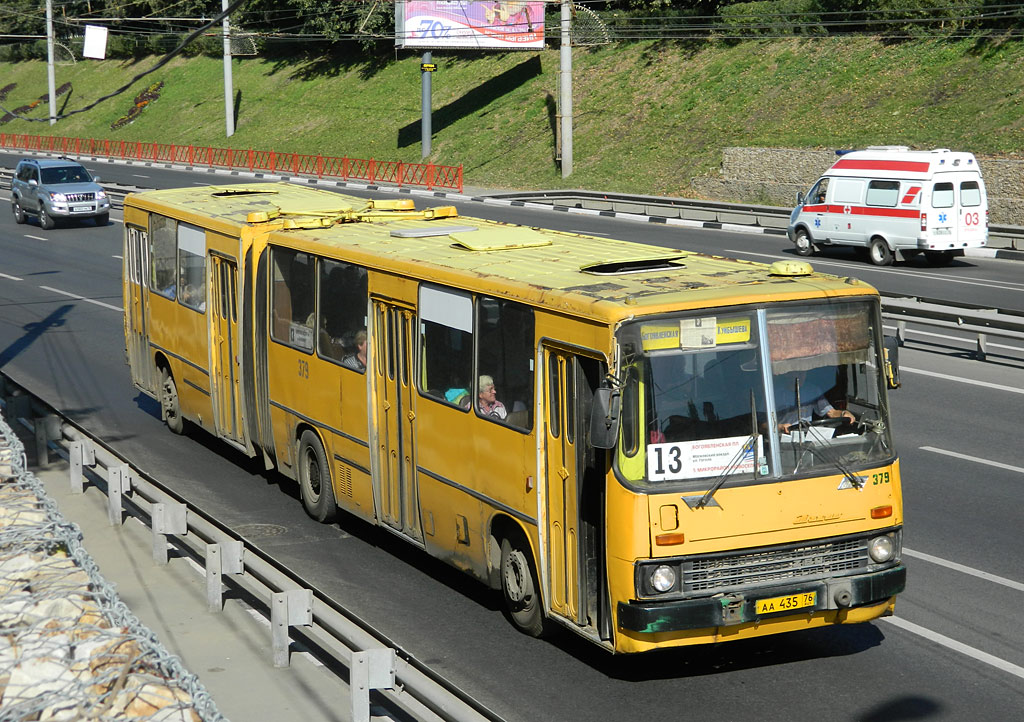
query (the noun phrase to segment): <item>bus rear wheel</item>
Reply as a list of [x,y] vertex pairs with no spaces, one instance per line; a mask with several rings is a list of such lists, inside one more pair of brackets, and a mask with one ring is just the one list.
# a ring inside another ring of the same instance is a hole
[[326,524],[334,520],[337,510],[330,478],[330,472],[325,452],[316,434],[307,429],[301,435],[299,444],[298,477],[300,492],[305,510],[313,519]]
[[162,416],[168,427],[175,434],[182,434],[184,430],[184,420],[181,414],[179,397],[173,377],[167,368],[161,368],[161,396],[160,396]]
[[507,612],[515,626],[529,636],[538,637],[542,636],[545,630],[543,611],[539,596],[536,578],[530,556],[520,543],[504,538],[501,545],[501,579],[503,596]]
[[888,266],[892,264],[894,255],[883,238],[872,238],[869,248],[869,258],[874,265],[883,266]]

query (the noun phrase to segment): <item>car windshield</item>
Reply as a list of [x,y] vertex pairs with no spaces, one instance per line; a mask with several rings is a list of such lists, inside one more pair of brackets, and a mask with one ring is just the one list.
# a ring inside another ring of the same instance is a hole
[[879,358],[879,322],[876,306],[868,301],[750,309],[744,312],[706,312],[702,317],[633,322],[620,329],[624,379],[621,440],[616,464],[621,475],[634,484],[658,486],[671,482],[724,477],[747,480],[812,473],[845,473],[845,469],[880,462],[892,455]]
[[42,185],[52,185],[74,183],[83,183],[90,182],[92,179],[86,168],[79,166],[61,166],[57,167],[41,168]]

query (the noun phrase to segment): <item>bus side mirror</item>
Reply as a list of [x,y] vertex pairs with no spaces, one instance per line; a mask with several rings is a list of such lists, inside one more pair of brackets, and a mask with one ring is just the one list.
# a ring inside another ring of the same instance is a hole
[[796,205],[799,206],[803,205],[805,200],[805,196],[803,191],[798,191],[796,195]]
[[897,337],[893,336],[885,336],[883,340],[883,351],[884,371],[888,389],[895,389],[900,387],[901,383],[899,375],[899,341]]
[[590,427],[590,443],[594,448],[609,449],[614,447],[618,437],[620,418],[621,395],[619,390],[607,387],[601,387],[595,390],[591,412]]

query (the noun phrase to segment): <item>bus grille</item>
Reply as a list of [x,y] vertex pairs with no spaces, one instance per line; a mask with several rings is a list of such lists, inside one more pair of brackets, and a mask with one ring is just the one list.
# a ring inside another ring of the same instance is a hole
[[688,560],[683,563],[683,594],[707,595],[745,587],[820,578],[853,573],[868,566],[867,537],[856,539],[845,539],[805,546],[768,548],[742,553]]

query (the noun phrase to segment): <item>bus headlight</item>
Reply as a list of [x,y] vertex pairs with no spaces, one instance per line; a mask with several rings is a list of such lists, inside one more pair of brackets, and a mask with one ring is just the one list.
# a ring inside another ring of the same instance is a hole
[[652,572],[650,578],[650,583],[653,589],[659,592],[666,592],[672,589],[676,583],[676,572],[672,567],[664,565],[659,565]]
[[869,544],[868,549],[869,555],[873,562],[878,563],[882,563],[890,561],[893,557],[895,549],[895,545],[892,537],[888,535],[872,538]]

